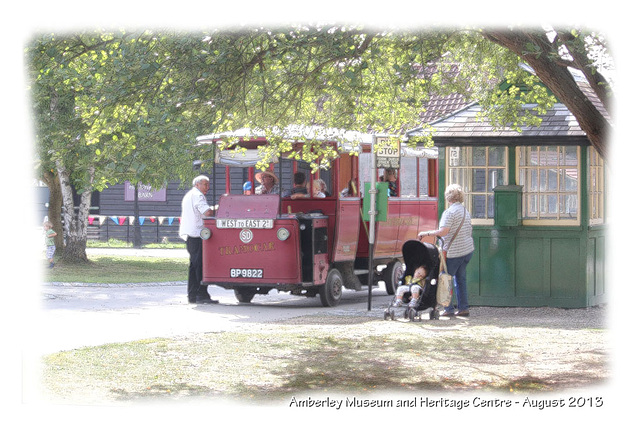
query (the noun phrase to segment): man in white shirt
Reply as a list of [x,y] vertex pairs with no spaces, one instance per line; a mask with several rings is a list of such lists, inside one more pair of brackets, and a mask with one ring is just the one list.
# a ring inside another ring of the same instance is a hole
[[201,285],[203,274],[202,241],[200,233],[204,226],[203,219],[205,217],[213,216],[214,212],[214,207],[208,205],[205,196],[209,189],[209,178],[203,174],[193,179],[193,187],[184,197],[182,201],[182,211],[181,220],[179,228],[179,234],[182,239],[186,241],[190,259],[188,281],[188,302],[198,304],[217,304],[218,300],[212,300],[207,290],[207,285]]

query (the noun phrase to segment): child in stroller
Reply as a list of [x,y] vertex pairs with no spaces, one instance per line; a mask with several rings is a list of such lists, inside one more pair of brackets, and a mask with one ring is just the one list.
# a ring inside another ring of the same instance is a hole
[[408,307],[415,308],[418,304],[420,293],[424,291],[427,273],[426,265],[421,265],[415,269],[413,276],[407,275],[405,277],[405,284],[398,286],[396,293],[396,297],[392,307],[401,307],[403,304],[403,298],[407,292],[411,292],[411,300]]
[[404,276],[398,283],[396,294],[390,306],[385,310],[384,318],[395,318],[394,308],[401,307],[403,303],[410,303],[404,313],[404,317],[413,320],[421,317],[420,312],[428,310],[430,319],[439,319],[439,313],[436,309],[437,302],[436,297],[440,265],[440,255],[439,250],[435,245],[414,240],[409,240],[403,244],[402,251],[406,268]]

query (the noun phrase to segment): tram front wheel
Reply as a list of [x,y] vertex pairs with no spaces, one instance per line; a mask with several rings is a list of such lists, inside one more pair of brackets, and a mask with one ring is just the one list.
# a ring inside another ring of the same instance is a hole
[[342,296],[343,280],[341,273],[336,269],[331,269],[329,272],[325,283],[320,290],[320,297],[323,307],[332,307],[337,305]]

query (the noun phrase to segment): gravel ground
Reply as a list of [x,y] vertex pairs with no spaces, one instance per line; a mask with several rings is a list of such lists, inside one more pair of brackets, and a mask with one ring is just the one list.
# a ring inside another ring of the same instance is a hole
[[[254,334],[268,341],[270,335],[277,338],[280,347],[306,348],[310,344],[301,338],[288,341],[287,332],[298,334],[303,331],[306,338],[334,341],[346,346],[341,352],[351,352],[348,342],[387,342],[411,340],[414,344],[397,348],[394,352],[405,352],[408,360],[414,359],[413,350],[434,358],[429,362],[433,371],[449,373],[447,379],[455,389],[475,388],[475,384],[507,388],[509,382],[530,378],[532,382],[539,382],[542,389],[550,391],[599,384],[610,377],[609,360],[610,350],[605,307],[579,309],[472,307],[470,317],[448,318],[410,322],[399,315],[399,320],[383,320],[383,314],[390,297],[381,289],[374,291],[372,310],[367,311],[367,292],[346,292],[340,306],[332,308],[321,307],[317,298],[309,299],[273,292],[266,296],[257,296],[252,304],[238,304],[232,292],[213,287],[209,291],[222,303],[212,306],[195,306],[184,303],[184,283],[97,285],[54,283],[44,289],[44,321],[41,328],[45,353],[110,343],[124,343],[144,339],[170,338],[182,342],[191,340],[207,342],[212,333],[222,334],[224,347],[234,346],[234,334]],[[359,349],[371,360],[385,359],[385,350],[365,347]],[[450,354],[461,362],[453,365],[448,358],[433,357],[439,354]],[[243,384],[242,372],[235,380]],[[484,374],[476,369],[482,365]]]
[[[234,416],[242,414],[262,423],[267,417],[307,425],[324,425],[328,422],[402,422],[424,420],[428,414],[479,422],[478,415],[495,424],[516,417],[520,425],[537,425],[542,420],[555,425],[558,416],[603,423],[629,405],[610,391],[612,348],[606,306],[581,309],[471,307],[471,317],[414,322],[382,320],[390,298],[382,289],[374,291],[371,311],[367,311],[367,292],[346,292],[339,307],[325,308],[316,300],[275,293],[255,298],[252,304],[238,304],[232,292],[215,287],[209,289],[221,304],[213,306],[193,306],[184,302],[185,283],[98,285],[53,283],[42,288],[43,308],[38,329],[49,361],[43,378],[47,407],[62,420],[78,419],[81,412],[104,425],[128,424],[132,416],[147,420],[151,413],[154,425],[175,425],[188,420],[203,422],[190,408]],[[399,409],[345,408],[347,401],[373,402],[376,398],[418,402],[417,413]],[[583,397],[605,406],[586,409],[544,409],[536,406],[562,400],[566,406],[573,397]],[[436,403],[446,399],[459,404],[470,402],[470,410],[419,407],[426,399]],[[343,402],[343,409],[298,407],[293,402],[328,401]],[[512,403],[512,408],[473,408],[475,402]],[[188,367],[198,359],[199,373]]]
[[[45,354],[90,346],[162,337],[170,339],[179,349],[196,342],[196,349],[176,351],[176,365],[181,364],[187,351],[211,355],[210,348],[224,348],[208,368],[210,378],[224,378],[224,383],[204,383],[191,378],[181,393],[198,390],[199,397],[229,393],[236,395],[259,394],[265,386],[282,399],[278,403],[282,408],[292,397],[305,398],[319,390],[311,388],[318,378],[334,378],[328,389],[352,396],[360,395],[348,387],[364,381],[375,390],[400,389],[418,396],[426,390],[442,392],[475,392],[496,390],[532,393],[544,392],[540,399],[552,393],[578,393],[596,397],[600,388],[607,386],[612,377],[612,346],[606,306],[579,309],[471,307],[471,317],[415,322],[382,320],[390,297],[382,290],[374,291],[371,311],[366,310],[367,292],[345,292],[340,306],[332,308],[321,307],[319,301],[275,293],[256,297],[252,304],[238,304],[232,292],[213,287],[209,290],[221,303],[215,306],[192,306],[184,301],[184,283],[97,285],[50,283],[43,287],[42,334]],[[91,384],[82,384],[84,374],[75,372],[67,389],[58,383],[62,394],[71,393],[71,401],[86,404],[83,387],[93,387],[97,400],[113,403],[109,389],[97,379]],[[156,384],[124,384],[121,393],[143,397],[158,391]],[[415,378],[388,374],[388,364],[398,363],[410,370],[419,370]],[[242,363],[227,365],[224,361],[233,360],[238,352],[248,352]],[[251,343],[255,348],[239,347],[236,337]],[[152,362],[170,366],[171,359]],[[307,358],[314,358],[314,364],[301,363]],[[292,348],[301,353],[292,359]],[[610,409],[614,399],[605,401]]]

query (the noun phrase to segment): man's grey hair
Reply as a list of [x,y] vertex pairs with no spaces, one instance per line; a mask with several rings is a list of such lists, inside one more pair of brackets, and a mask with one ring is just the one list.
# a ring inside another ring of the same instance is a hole
[[209,178],[205,175],[200,175],[196,177],[195,177],[192,182],[193,186],[195,186],[202,181],[209,181]]

